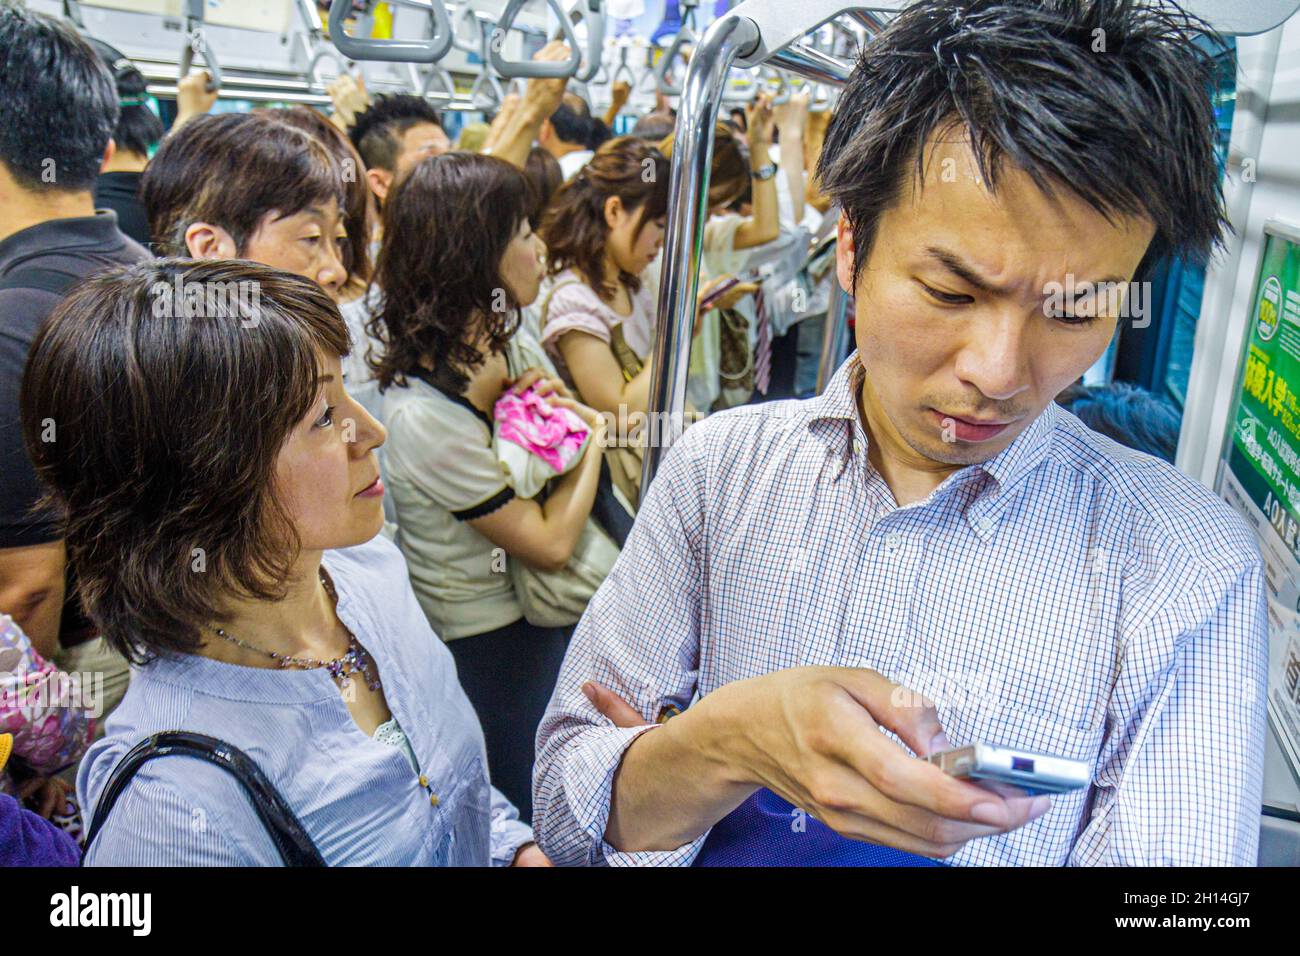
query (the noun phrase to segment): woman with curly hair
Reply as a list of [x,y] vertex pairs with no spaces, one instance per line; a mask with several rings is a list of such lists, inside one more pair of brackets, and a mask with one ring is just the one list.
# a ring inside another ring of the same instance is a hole
[[[525,173],[500,158],[457,152],[423,160],[396,186],[384,208],[384,243],[375,277],[385,294],[370,328],[385,344],[374,367],[384,398],[383,415],[390,434],[386,466],[413,586],[434,628],[449,644],[460,678],[483,723],[493,779],[527,816],[530,804],[533,739],[567,647],[571,628],[530,624],[508,567],[512,561],[548,574],[568,568],[588,527],[601,478],[604,419],[571,399],[538,344],[520,324],[520,310],[535,300],[543,274],[542,247],[528,222],[533,193]],[[523,393],[531,388],[551,405],[574,410],[593,433],[580,460],[539,492],[515,488],[494,449],[494,408],[504,392]]]

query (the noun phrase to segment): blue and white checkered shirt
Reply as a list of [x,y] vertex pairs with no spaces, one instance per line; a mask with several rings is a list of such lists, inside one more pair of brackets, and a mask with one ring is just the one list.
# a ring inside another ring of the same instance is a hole
[[953,473],[926,499],[900,508],[869,457],[854,398],[861,370],[854,355],[818,399],[756,405],[717,414],[691,427],[666,456],[621,557],[580,622],[538,737],[534,824],[541,847],[558,864],[687,864],[707,834],[673,851],[621,854],[604,841],[613,777],[626,747],[649,727],[618,729],[595,711],[579,689],[588,678],[608,685],[652,721],[668,706],[681,707],[727,683],[791,666],[822,665],[870,668],[933,699],[953,746],[984,742],[1085,760],[1094,768],[1091,788],[1054,798],[1051,811],[1018,831],[970,842],[949,860],[957,865],[1255,865],[1257,852],[1264,754],[1267,635],[1263,567],[1253,535],[1220,498],[1164,462],[1115,444],[1053,404],[999,456]]

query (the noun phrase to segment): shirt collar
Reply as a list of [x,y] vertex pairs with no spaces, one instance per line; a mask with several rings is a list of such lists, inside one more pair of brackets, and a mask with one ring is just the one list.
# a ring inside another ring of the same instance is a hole
[[1059,419],[1059,410],[1053,401],[1044,410],[1006,449],[980,466],[997,484],[999,494],[1004,494],[1022,481],[1041,461],[1051,445],[1052,433]]
[[855,351],[838,369],[820,396],[810,400],[810,413],[809,428],[826,446],[829,452],[838,457],[840,463],[833,480],[838,480],[850,465],[853,440],[861,441],[862,450],[866,448],[867,437],[858,414],[856,397],[861,385],[862,370]]
[[118,229],[116,213],[111,210],[98,210],[95,215],[48,220],[25,228],[0,241],[0,268],[21,257],[35,253],[46,255],[74,248],[90,248],[97,252],[112,251],[121,247],[127,240]]
[[847,419],[858,422],[856,395],[861,383],[862,369],[855,350],[835,373],[822,394],[812,401],[812,417],[814,421],[828,419]]
[[991,459],[975,467],[992,479],[987,488],[969,504],[965,513],[968,524],[981,540],[987,540],[992,534],[998,520],[1014,500],[1016,490],[1044,459],[1051,447],[1060,412],[1052,401],[1037,418],[1003,451]]
[[[973,500],[966,510],[967,521],[982,539],[991,533],[996,519],[1010,499],[1010,494],[1041,462],[1051,446],[1053,432],[1059,420],[1059,409],[1051,402],[1044,411],[1004,450],[989,460],[955,472],[939,487],[956,488],[982,473],[992,479],[987,489]],[[858,414],[857,397],[863,372],[856,350],[837,370],[822,395],[812,400],[810,427],[832,450],[841,453],[845,467],[849,459],[849,448],[854,437],[866,444],[869,440]],[[845,471],[842,465],[837,477]],[[841,423],[848,420],[848,428]]]

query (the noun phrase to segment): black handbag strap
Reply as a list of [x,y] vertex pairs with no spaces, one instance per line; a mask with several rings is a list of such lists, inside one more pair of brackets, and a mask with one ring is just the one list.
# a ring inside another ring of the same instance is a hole
[[204,760],[227,771],[240,783],[277,849],[286,867],[322,867],[326,865],[314,843],[280,794],[254,761],[238,748],[216,738],[190,732],[172,731],[152,735],[133,747],[115,767],[98,803],[86,838],[86,854],[116,802],[141,766],[150,760],[169,755],[184,755]]

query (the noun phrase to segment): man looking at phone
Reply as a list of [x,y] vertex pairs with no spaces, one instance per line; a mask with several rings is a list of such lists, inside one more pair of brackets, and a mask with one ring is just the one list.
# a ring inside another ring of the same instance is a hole
[[[843,94],[821,156],[820,185],[839,204],[838,280],[856,296],[856,351],[819,398],[738,408],[695,424],[665,457],[620,559],[579,625],[539,737],[533,800],[539,844],[555,863],[690,863],[717,822],[767,790],[846,836],[960,864],[1254,864],[1257,850],[1265,721],[1266,623],[1261,559],[1246,527],[1215,495],[1169,466],[1093,433],[1052,401],[1104,352],[1121,317],[1093,298],[1059,302],[1058,288],[1131,281],[1147,252],[1206,256],[1224,229],[1207,56],[1192,43],[1198,25],[1163,6],[1117,0],[921,0],[870,42]],[[1087,761],[1092,786],[1054,798],[1015,796],[950,777],[918,756],[979,742]],[[589,679],[627,699],[645,722],[681,710],[661,725],[613,726],[583,694]]]

